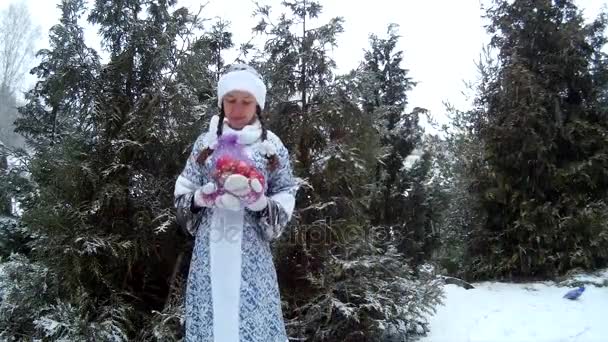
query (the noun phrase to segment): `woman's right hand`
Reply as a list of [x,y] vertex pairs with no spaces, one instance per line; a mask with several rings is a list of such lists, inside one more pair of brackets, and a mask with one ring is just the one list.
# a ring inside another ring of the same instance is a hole
[[214,182],[209,182],[202,187],[196,190],[194,194],[194,202],[195,206],[200,207],[198,208],[205,207],[212,208],[215,204],[215,200],[217,188]]
[[215,206],[216,207],[229,210],[237,211],[241,208],[241,204],[240,199],[232,194],[228,193],[218,193],[218,188],[214,181],[209,182],[202,187],[196,190],[194,196],[194,204],[199,207],[206,207],[210,208]]

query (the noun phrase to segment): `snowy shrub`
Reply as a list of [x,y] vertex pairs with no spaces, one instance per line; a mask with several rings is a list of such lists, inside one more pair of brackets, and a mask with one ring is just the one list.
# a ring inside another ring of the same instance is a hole
[[5,339],[12,337],[32,336],[35,329],[35,321],[49,307],[56,290],[57,280],[49,269],[37,263],[31,263],[24,255],[12,254],[5,263],[1,264],[2,270],[0,274],[0,287],[2,299],[0,306],[0,338]]
[[317,296],[313,300],[299,308],[300,315],[288,323],[292,335],[307,335],[311,341],[407,341],[416,336],[428,333],[428,318],[435,313],[436,306],[441,304],[444,297],[441,283],[430,274],[422,272],[416,276],[408,266],[407,260],[392,247],[384,251],[362,243],[355,246],[348,255],[332,257],[328,268],[330,274],[325,281],[331,284],[328,291]]
[[150,341],[177,342],[182,340],[185,321],[185,309],[184,302],[185,280],[179,276],[174,285],[167,303],[162,311],[153,311],[150,319],[148,323],[148,327],[141,332],[139,340],[144,341]]
[[27,229],[18,223],[20,222],[16,218],[0,216],[0,257],[4,259],[8,258],[11,254],[16,253],[24,254],[28,252],[27,242],[29,241]]
[[[89,297],[82,292],[78,291],[79,293],[75,298],[75,304],[62,302],[49,306],[44,312],[42,316],[34,321],[38,336],[46,340],[59,341],[98,341],[119,342],[128,341],[126,330],[128,322],[128,310],[126,306],[118,301],[116,298],[112,298],[106,305],[99,305],[95,311],[90,308],[95,305]],[[95,312],[95,317],[91,317],[91,312]]]

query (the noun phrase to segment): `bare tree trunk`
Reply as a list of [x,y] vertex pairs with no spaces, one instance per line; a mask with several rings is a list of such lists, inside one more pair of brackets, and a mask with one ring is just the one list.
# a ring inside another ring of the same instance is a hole
[[[0,216],[11,216],[12,214],[11,205],[11,201],[10,197],[5,194],[0,188]],[[5,147],[1,141],[0,144],[0,174],[4,174],[7,171],[8,167],[7,155],[5,151]]]

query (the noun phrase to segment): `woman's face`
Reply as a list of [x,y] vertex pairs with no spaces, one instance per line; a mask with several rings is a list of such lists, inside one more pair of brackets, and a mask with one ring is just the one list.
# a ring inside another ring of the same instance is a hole
[[228,125],[234,129],[240,129],[254,121],[256,117],[256,109],[257,103],[254,96],[247,92],[239,91],[232,91],[225,95],[223,99],[223,103],[225,116],[228,120]]

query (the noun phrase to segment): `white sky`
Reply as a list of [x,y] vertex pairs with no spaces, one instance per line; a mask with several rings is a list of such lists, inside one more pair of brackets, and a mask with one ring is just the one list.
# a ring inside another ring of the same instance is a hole
[[[410,77],[419,83],[409,94],[409,109],[417,106],[429,109],[434,119],[442,123],[446,122],[443,102],[447,101],[464,110],[468,102],[463,94],[465,81],[474,81],[477,76],[475,63],[479,58],[482,47],[488,39],[482,26],[480,0],[341,0],[320,0],[324,7],[321,18],[316,23],[325,23],[329,17],[344,16],[344,33],[338,37],[338,47],[334,53],[339,73],[345,73],[357,66],[363,55],[363,50],[368,47],[368,35],[374,33],[383,36],[389,23],[399,24],[399,32],[402,37],[399,48],[404,51],[404,67],[410,70]],[[203,12],[204,17],[219,17],[230,22],[236,46],[246,42],[252,37],[251,29],[257,22],[251,15],[254,7],[253,0],[210,0]],[[57,22],[60,14],[57,8],[58,0],[0,0],[0,9],[7,7],[9,3],[23,1],[27,3],[36,23],[40,25],[43,35],[38,47],[47,47],[48,29]],[[577,0],[587,19],[595,17],[602,7],[608,7],[608,0]],[[95,28],[89,26],[85,35],[88,45],[99,49]],[[195,11],[207,1],[179,0],[177,6],[185,6]],[[282,10],[278,5],[280,0],[259,0],[260,3],[272,5],[275,12]]]

